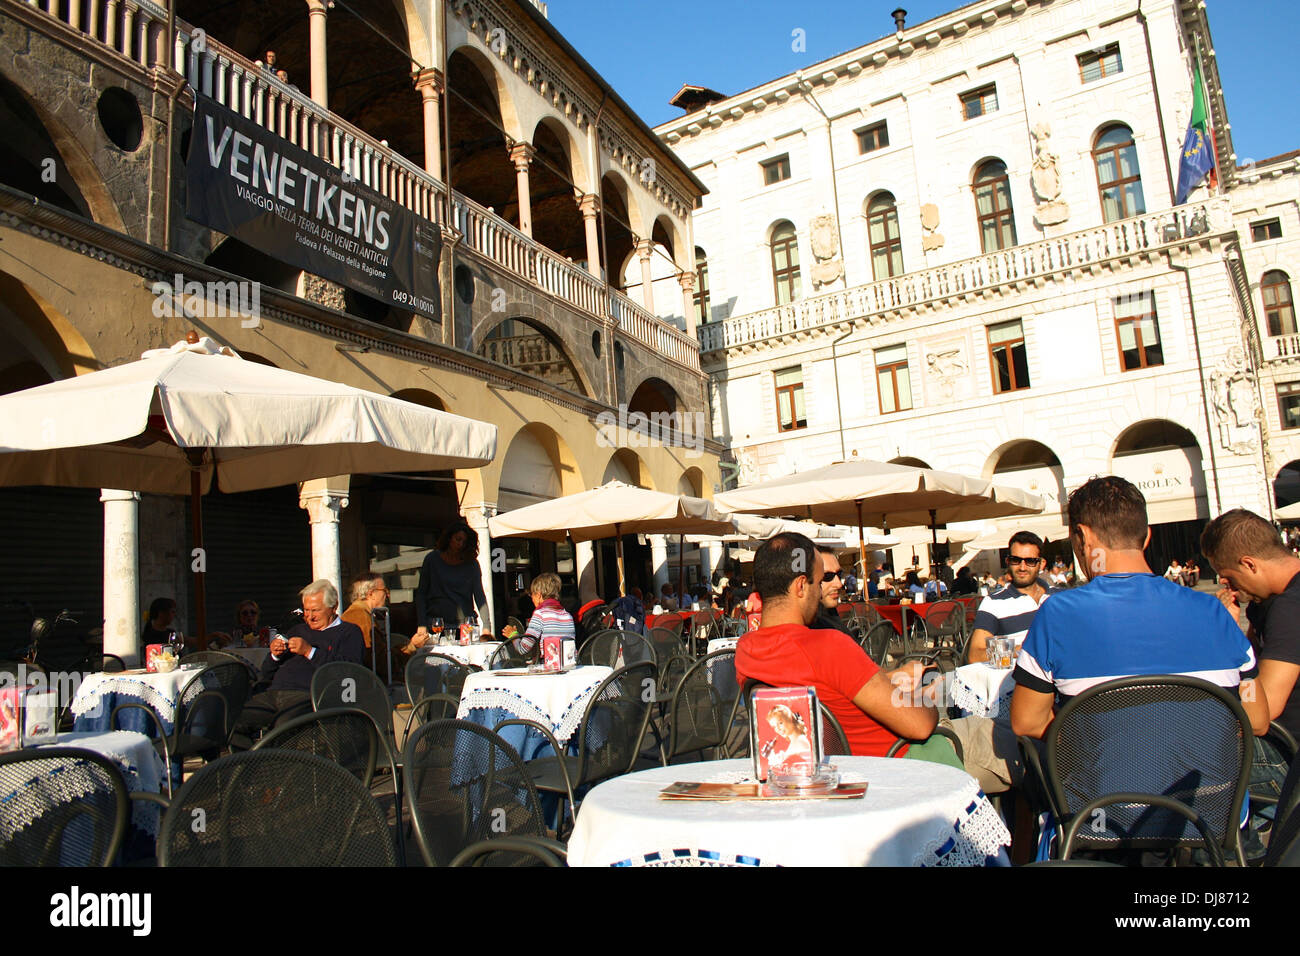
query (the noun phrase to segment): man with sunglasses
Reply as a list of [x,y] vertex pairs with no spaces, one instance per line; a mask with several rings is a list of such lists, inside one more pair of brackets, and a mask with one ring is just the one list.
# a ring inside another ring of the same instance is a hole
[[1013,639],[1017,646],[1023,642],[1038,608],[1054,590],[1038,576],[1042,568],[1041,539],[1033,532],[1019,531],[1012,536],[1009,543],[1008,569],[1012,584],[984,598],[977,612],[969,647],[969,661],[973,663],[987,661],[987,641],[994,637],[1008,637]]
[[843,587],[842,573],[835,550],[818,545],[817,550],[820,561],[821,577],[821,600],[817,613],[809,626],[814,629],[828,629],[837,630],[847,635],[853,636],[837,611]]

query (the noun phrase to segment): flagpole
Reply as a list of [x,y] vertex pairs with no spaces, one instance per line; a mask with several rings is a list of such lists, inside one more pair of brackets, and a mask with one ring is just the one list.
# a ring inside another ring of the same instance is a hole
[[1199,37],[1194,35],[1194,50],[1197,68],[1196,75],[1200,83],[1205,100],[1206,114],[1206,129],[1210,142],[1210,147],[1214,162],[1213,164],[1214,188],[1216,196],[1222,194],[1217,149],[1217,143],[1214,133],[1215,124],[1213,120],[1212,106],[1207,85],[1205,79],[1205,72]]

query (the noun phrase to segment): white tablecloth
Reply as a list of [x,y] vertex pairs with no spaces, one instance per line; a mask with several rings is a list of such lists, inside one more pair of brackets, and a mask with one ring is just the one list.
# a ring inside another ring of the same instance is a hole
[[470,711],[484,709],[505,711],[514,716],[535,721],[549,728],[563,746],[579,727],[589,698],[599,684],[614,671],[606,666],[582,666],[564,673],[532,675],[513,670],[486,671],[469,675],[464,684],[457,717],[471,720]]
[[120,695],[138,699],[150,705],[162,719],[169,733],[173,726],[182,688],[195,677],[199,669],[179,667],[169,673],[95,673],[87,676],[78,687],[70,708],[75,717],[98,718],[107,724],[113,705],[110,701]]
[[[47,745],[54,747],[75,747],[94,751],[114,761],[122,769],[129,791],[160,793],[162,788],[164,765],[150,738],[142,734],[129,731],[114,731],[103,733],[60,733],[54,743]],[[132,820],[133,825],[153,836],[157,835],[160,807],[157,803],[136,800],[132,802],[133,813]]]
[[735,781],[747,777],[753,767],[748,759],[676,765],[623,776],[596,786],[582,802],[567,850],[570,865],[601,866],[721,865],[726,866],[951,866],[1006,865],[1011,835],[972,777],[952,767],[915,760],[862,757],[836,757],[843,781],[867,780],[867,794],[862,800],[837,800],[700,802],[658,799],[659,790],[676,781]]
[[464,664],[486,669],[494,652],[500,647],[502,642],[489,641],[472,643],[468,645],[455,644],[430,646],[429,651],[451,657]]
[[712,653],[719,650],[734,649],[737,645],[739,637],[725,637],[723,638],[715,638],[708,641],[707,648],[707,653]]
[[1014,687],[1013,668],[996,669],[983,662],[958,667],[953,671],[948,701],[971,716],[994,717],[1006,713]]

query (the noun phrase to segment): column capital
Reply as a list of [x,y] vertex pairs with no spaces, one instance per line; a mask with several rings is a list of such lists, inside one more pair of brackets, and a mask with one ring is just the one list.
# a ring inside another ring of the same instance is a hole
[[329,0],[305,0],[309,10],[309,14],[324,16],[333,5]]
[[445,89],[444,77],[441,71],[436,68],[425,68],[411,72],[414,88],[419,91],[424,98],[438,100],[441,96]]
[[470,526],[476,530],[486,530],[489,519],[497,514],[497,507],[496,503],[484,501],[475,504],[463,506],[461,510],[461,515]]
[[677,279],[684,292],[694,292],[695,278],[695,273],[684,271],[678,274]]
[[314,525],[323,524],[338,524],[341,510],[348,505],[349,499],[346,493],[342,494],[327,488],[326,489],[304,490],[300,492],[299,507],[308,511],[310,523]]
[[653,254],[654,244],[652,240],[648,239],[638,239],[635,244],[635,248],[640,258],[644,261],[648,261]]
[[101,489],[100,502],[121,501],[132,501],[137,502],[141,500],[141,496],[139,492],[119,489],[106,489]]
[[578,205],[581,213],[585,218],[594,218],[599,215],[601,208],[601,202],[599,194],[585,194],[575,199]]
[[527,172],[536,152],[532,144],[520,142],[515,144],[509,148],[509,154],[517,172]]

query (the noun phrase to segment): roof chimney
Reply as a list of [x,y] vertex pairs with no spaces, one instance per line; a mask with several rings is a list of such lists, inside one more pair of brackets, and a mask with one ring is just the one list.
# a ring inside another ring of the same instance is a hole
[[897,33],[902,33],[905,28],[905,19],[907,11],[901,7],[895,9],[891,15],[895,21]]

